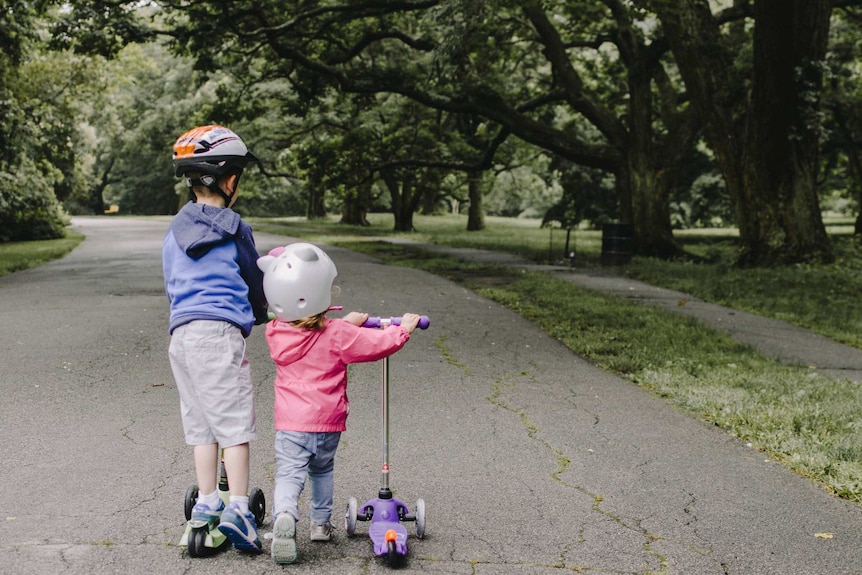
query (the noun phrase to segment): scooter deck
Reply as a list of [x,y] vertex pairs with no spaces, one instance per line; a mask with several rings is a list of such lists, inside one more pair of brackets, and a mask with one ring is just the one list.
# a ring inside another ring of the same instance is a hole
[[400,501],[396,499],[385,499],[377,498],[366,503],[362,508],[363,514],[368,506],[373,509],[371,522],[369,529],[369,536],[374,546],[375,556],[389,555],[389,542],[394,540],[395,552],[400,555],[406,555],[408,534],[406,528],[400,521],[399,511],[407,513],[407,507]]
[[381,521],[373,521],[369,528],[369,536],[373,543],[375,555],[379,556],[388,555],[389,549],[389,541],[394,538],[395,546],[395,552],[400,555],[407,555],[407,545],[408,533],[403,524],[396,522],[383,520]]

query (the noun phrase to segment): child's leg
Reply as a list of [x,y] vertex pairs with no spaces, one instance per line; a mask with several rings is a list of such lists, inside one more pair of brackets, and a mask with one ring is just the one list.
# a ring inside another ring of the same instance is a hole
[[277,431],[275,441],[276,463],[275,489],[272,515],[277,518],[282,513],[289,513],[294,519],[298,519],[298,500],[303,490],[307,475],[309,462],[312,457],[312,453],[309,448],[309,440],[314,434],[297,432]]
[[240,507],[245,513],[248,509],[249,473],[249,443],[231,446],[224,449],[224,460],[230,491],[230,501],[240,503]]
[[316,451],[310,463],[308,473],[311,487],[310,520],[313,525],[329,525],[333,509],[334,471],[335,456],[340,438],[340,433],[316,433],[317,439]]
[[253,514],[249,512],[248,489],[249,461],[249,447],[247,443],[224,448],[224,461],[230,489],[230,504],[222,514],[218,529],[230,539],[235,548],[243,551],[260,552],[261,544],[257,532],[258,527]]
[[274,561],[279,564],[290,564],[297,560],[295,534],[295,525],[298,518],[298,501],[306,480],[309,462],[312,458],[312,453],[308,448],[310,439],[317,434],[281,431],[277,431],[275,441],[276,463],[275,493],[272,512],[274,517],[273,530],[273,540],[271,546],[271,554]]
[[194,456],[196,475],[199,492],[202,495],[208,495],[216,492],[219,457],[218,444],[198,445],[194,446]]

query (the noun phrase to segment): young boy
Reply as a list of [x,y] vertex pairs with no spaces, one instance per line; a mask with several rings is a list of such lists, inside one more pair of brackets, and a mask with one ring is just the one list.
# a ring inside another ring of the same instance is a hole
[[[224,533],[238,550],[259,552],[261,547],[256,523],[248,504],[249,462],[249,442],[257,438],[253,390],[245,343],[254,325],[266,322],[267,312],[261,273],[256,263],[258,256],[251,229],[232,208],[237,198],[239,178],[247,164],[257,160],[234,132],[221,126],[211,125],[195,128],[179,137],[172,148],[176,177],[185,176],[192,198],[173,219],[163,244],[163,266],[166,292],[170,301],[170,363],[179,393],[182,418],[186,443],[193,446],[199,496],[191,519],[205,522]],[[221,446],[230,489],[230,502],[226,510],[216,491],[220,455]]]

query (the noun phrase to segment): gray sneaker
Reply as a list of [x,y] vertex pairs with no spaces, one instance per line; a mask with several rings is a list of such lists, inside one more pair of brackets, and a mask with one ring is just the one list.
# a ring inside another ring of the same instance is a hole
[[324,524],[311,524],[310,539],[313,541],[330,541],[332,537],[332,526],[329,522]]
[[297,551],[295,537],[295,519],[288,513],[282,513],[277,518],[273,527],[273,538],[271,546],[271,555],[275,563],[280,564],[289,564],[295,562],[297,558]]

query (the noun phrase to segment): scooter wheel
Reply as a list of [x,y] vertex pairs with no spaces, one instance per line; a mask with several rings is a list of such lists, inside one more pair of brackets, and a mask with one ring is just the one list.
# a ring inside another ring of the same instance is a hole
[[184,504],[184,513],[186,521],[189,521],[191,519],[193,508],[197,501],[199,493],[198,485],[191,485],[187,490],[185,495]]
[[266,504],[264,492],[259,488],[255,488],[250,492],[249,503],[249,508],[255,518],[257,525],[260,526],[264,521],[266,513]]
[[203,557],[210,553],[206,546],[206,538],[208,534],[208,529],[205,527],[200,527],[191,529],[188,538],[187,549],[190,557],[195,558]]
[[421,498],[416,501],[415,513],[416,529],[416,535],[418,539],[423,539],[425,535],[425,525],[426,527],[425,518],[426,520],[425,511],[425,501]]
[[390,567],[397,567],[400,561],[400,557],[396,549],[396,545],[395,541],[389,541],[387,545],[387,560]]
[[351,537],[355,534],[357,517],[357,501],[355,497],[350,497],[348,501],[345,517],[344,525],[346,536]]

